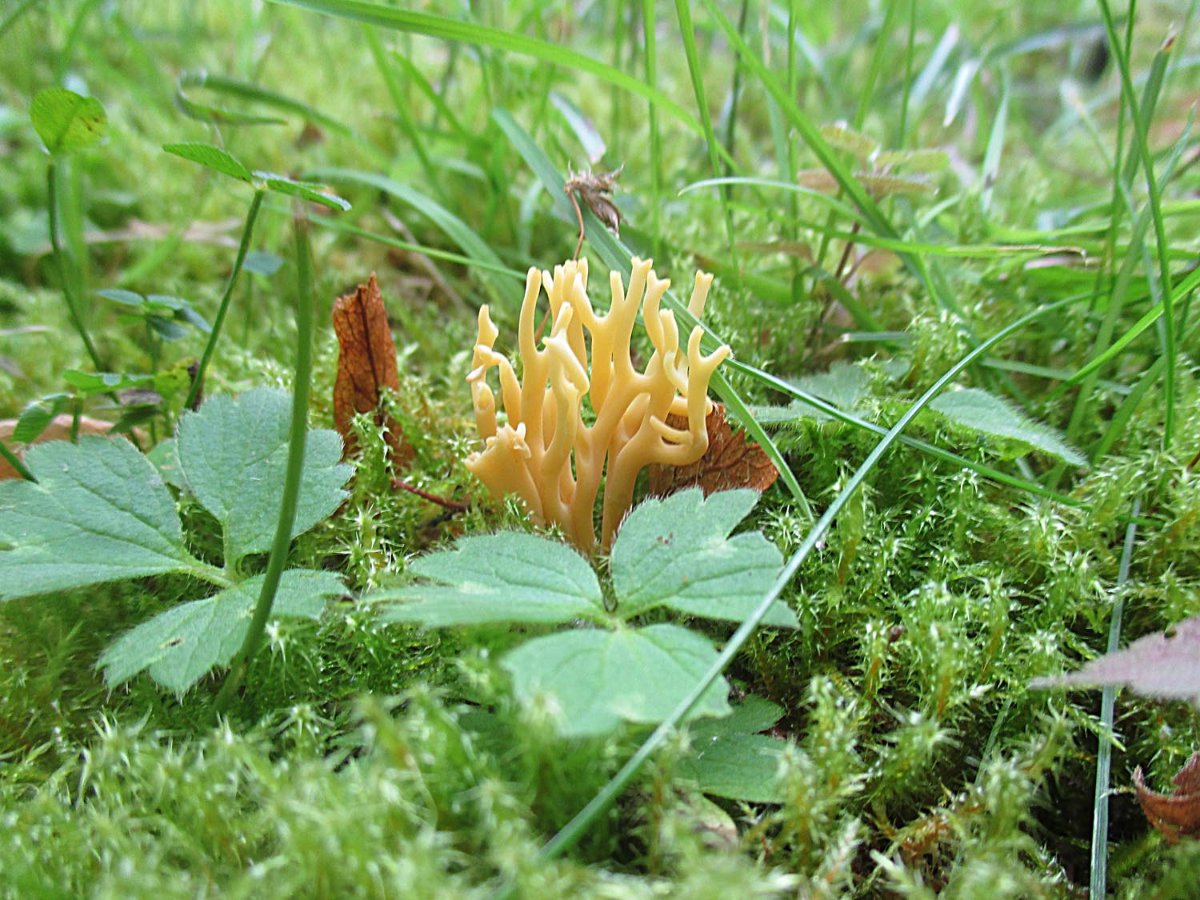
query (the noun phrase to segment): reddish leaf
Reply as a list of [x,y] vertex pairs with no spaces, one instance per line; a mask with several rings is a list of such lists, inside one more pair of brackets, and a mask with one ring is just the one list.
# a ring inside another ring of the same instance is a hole
[[1174,699],[1187,699],[1200,704],[1200,615],[1180,622],[1168,634],[1157,632],[1138,639],[1124,649],[1098,658],[1088,663],[1077,672],[1055,678],[1036,679],[1034,687],[1126,685],[1139,694]]
[[339,345],[338,367],[334,388],[334,414],[335,426],[345,442],[345,456],[351,455],[357,446],[350,420],[357,414],[374,412],[377,425],[386,428],[391,460],[397,470],[404,469],[413,457],[412,448],[406,443],[399,425],[382,411],[380,405],[382,389],[398,390],[399,386],[395,347],[382,298],[374,274],[366,285],[359,285],[355,293],[340,297],[334,304],[332,318]]
[[1192,755],[1188,761],[1173,779],[1176,789],[1170,794],[1162,794],[1146,788],[1141,767],[1135,770],[1133,778],[1138,799],[1149,822],[1156,829],[1171,843],[1176,843],[1181,837],[1200,838],[1200,751]]
[[[758,444],[748,441],[742,432],[734,433],[726,420],[724,404],[714,403],[706,421],[709,443],[708,451],[695,463],[687,466],[654,465],[649,468],[649,491],[654,495],[665,496],[694,485],[700,486],[706,496],[718,491],[749,487],[762,492],[771,486],[778,476],[778,471]],[[667,424],[682,429],[687,427],[686,416],[668,416]]]

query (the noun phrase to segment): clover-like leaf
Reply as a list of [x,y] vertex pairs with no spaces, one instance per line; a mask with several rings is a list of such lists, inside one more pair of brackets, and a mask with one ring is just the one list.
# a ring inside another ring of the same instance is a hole
[[[705,638],[678,625],[660,624],[640,629],[597,630],[580,628],[531,640],[506,655],[501,664],[512,676],[516,697],[527,707],[551,709],[560,734],[579,737],[608,733],[621,722],[650,725],[662,722],[703,676],[716,659],[716,651]],[[690,717],[726,715],[729,711],[727,682],[721,677],[707,690],[694,707]]]
[[343,198],[333,193],[320,183],[296,179],[270,172],[258,171],[253,173],[268,189],[278,193],[297,197],[345,211],[351,209],[351,204]]
[[34,96],[30,108],[30,118],[36,131],[51,154],[68,153],[91,145],[103,138],[107,125],[106,112],[99,101],[91,97],[85,97],[62,87],[52,87],[40,91]]
[[163,149],[167,152],[198,164],[217,172],[247,183],[253,183],[254,175],[246,166],[226,151],[213,145],[197,142],[182,142],[163,145]]
[[[277,523],[286,466],[291,401],[288,395],[277,390],[255,389],[235,398],[220,396],[209,399],[197,413],[183,416],[178,430],[177,451],[183,477],[199,501],[225,526],[225,543],[231,558],[226,560],[226,566],[249,553],[269,550]],[[351,467],[340,464],[342,449],[340,437],[330,429],[309,431],[305,448],[304,471],[292,535],[300,535],[333,513],[346,497],[342,487],[351,475]]]
[[[147,668],[152,678],[164,687],[180,692],[187,690],[215,666],[226,664],[232,659],[244,640],[265,576],[259,574],[213,596],[172,607],[126,633],[108,648],[98,661],[110,686],[120,684]],[[341,594],[344,588],[336,573],[296,569],[283,572],[272,609],[273,617],[319,618],[328,598]]]
[[1075,466],[1084,466],[1088,461],[1078,450],[1070,446],[1056,430],[1029,418],[1005,400],[981,389],[967,388],[940,395],[930,402],[930,407],[961,425],[996,437],[1018,441]]
[[[755,505],[759,493],[747,489],[717,492],[706,499],[698,488],[683,491],[662,500],[647,500],[635,509],[624,522],[613,547],[611,565],[618,615],[628,618],[660,605],[692,615],[740,622],[748,616],[773,584],[783,562],[778,549],[757,531],[730,537],[730,533]],[[791,627],[798,626],[793,611],[777,601],[763,620],[764,624]]]
[[175,504],[154,466],[126,440],[83,436],[78,444],[51,442],[29,448],[24,461],[38,481],[0,481],[0,599],[9,599],[122,579],[152,575],[203,566],[186,549]]
[[532,535],[511,532],[460,539],[453,550],[438,552],[421,557],[410,565],[410,572],[436,583],[415,585],[371,595],[374,601],[401,601],[382,612],[384,620],[396,622],[417,622],[433,627],[504,622],[563,623],[578,618],[597,618],[604,613],[603,595],[594,571],[584,558],[565,544]]

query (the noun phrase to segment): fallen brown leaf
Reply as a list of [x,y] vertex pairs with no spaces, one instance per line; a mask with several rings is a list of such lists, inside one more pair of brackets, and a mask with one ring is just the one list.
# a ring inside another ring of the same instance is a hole
[[1200,838],[1200,751],[1193,754],[1172,780],[1177,788],[1170,794],[1158,793],[1146,787],[1142,769],[1138,766],[1133,775],[1137,798],[1149,823],[1162,834],[1169,843],[1176,843],[1181,837]]
[[[649,468],[649,488],[651,495],[664,496],[692,486],[700,486],[706,496],[718,491],[748,487],[763,492],[772,485],[778,476],[778,471],[759,445],[747,440],[743,432],[734,433],[727,421],[724,404],[714,403],[706,421],[709,443],[708,451],[697,462],[687,466],[654,465]],[[686,417],[673,415],[667,417],[667,425],[682,429],[687,427]]]
[[359,413],[374,413],[377,425],[385,428],[393,467],[400,472],[413,460],[413,450],[405,440],[400,426],[380,408],[382,389],[399,390],[396,351],[376,277],[372,274],[367,284],[358,286],[356,292],[338,298],[333,307],[333,325],[339,344],[339,356],[334,391],[334,413],[335,427],[343,438],[346,457],[356,450],[356,440],[350,421]]

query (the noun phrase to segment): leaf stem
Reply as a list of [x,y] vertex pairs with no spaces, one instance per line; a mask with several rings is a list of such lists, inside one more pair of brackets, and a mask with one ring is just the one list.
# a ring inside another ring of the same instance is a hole
[[649,758],[664,742],[721,674],[740,650],[807,557],[820,541],[869,473],[919,412],[951,381],[993,347],[1029,323],[1072,302],[1070,298],[1034,309],[976,347],[953,366],[913,403],[870,453],[808,534],[757,607],[737,629],[706,673],[617,773],[574,818],[567,823],[539,852],[539,858],[548,859],[556,857],[575,845],[594,821],[611,806]]
[[37,480],[19,457],[0,439],[0,457],[6,462],[25,480],[36,483]]
[[[222,715],[244,678],[250,662],[261,643],[289,550],[303,474],[312,363],[313,310],[314,306],[313,280],[307,220],[298,205],[294,223],[297,264],[297,343],[291,420],[286,471],[277,526],[260,594],[242,646],[231,664],[231,669],[215,700],[215,712]],[[261,197],[260,191],[247,222],[251,224]]]
[[195,409],[204,380],[205,372],[213,354],[229,307],[234,289],[248,252],[255,222],[265,195],[265,188],[259,188],[255,193],[244,224],[235,262],[226,285],[212,328],[184,405],[184,409]]
[[64,297],[72,325],[80,336],[95,369],[101,372],[105,369],[83,321],[79,307],[79,299],[75,295],[75,284],[68,269],[67,260],[59,238],[58,193],[59,170],[57,162],[52,156],[47,169],[48,212],[49,220],[49,236],[55,259],[59,272]]

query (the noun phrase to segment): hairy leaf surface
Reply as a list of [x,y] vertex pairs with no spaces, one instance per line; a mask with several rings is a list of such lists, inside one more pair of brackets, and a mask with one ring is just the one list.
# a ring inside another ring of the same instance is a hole
[[[106,650],[99,661],[109,685],[116,685],[147,669],[153,679],[167,688],[180,692],[187,690],[215,666],[230,662],[244,640],[265,576],[258,575],[213,596],[172,607],[126,633]],[[296,569],[283,572],[272,610],[273,617],[320,618],[327,598],[341,594],[344,588],[336,573]]]
[[[278,518],[286,465],[291,399],[283,392],[257,388],[235,399],[221,395],[208,400],[197,414],[184,416],[179,425],[177,449],[182,474],[198,500],[226,526],[226,542],[234,562],[249,553],[264,552],[270,548]],[[352,472],[349,466],[338,464],[343,450],[339,436],[331,430],[310,430],[305,447],[304,471],[292,535],[300,535],[334,512],[346,496],[342,488]]]
[[373,599],[402,601],[384,612],[384,620],[400,622],[419,622],[432,627],[503,622],[563,623],[579,617],[597,617],[605,612],[600,585],[589,563],[569,546],[525,533],[501,533],[461,539],[452,550],[429,554],[412,563],[409,570],[435,584],[416,585],[372,595]]
[[[721,491],[705,499],[700,489],[688,489],[661,500],[649,499],[636,508],[623,523],[613,548],[611,565],[619,615],[628,617],[661,605],[692,615],[740,622],[754,609],[772,585],[783,562],[777,548],[758,531],[730,537],[730,533],[751,510],[759,497],[755,490]],[[771,625],[797,627],[794,613],[778,601],[763,621]]]
[[84,436],[79,443],[53,442],[31,447],[24,460],[38,481],[8,481],[0,483],[0,599],[9,599],[116,580],[159,574],[200,565],[186,550],[174,501],[152,464],[126,440]]
[[980,389],[969,388],[942,394],[931,401],[929,406],[959,424],[996,437],[1018,441],[1073,465],[1082,466],[1087,464],[1086,458],[1076,449],[1070,446],[1055,429],[1030,419],[1005,400]]
[[[604,734],[622,722],[651,725],[662,721],[684,697],[716,659],[716,651],[705,638],[680,626],[661,624],[635,630],[572,630],[532,640],[506,655],[502,664],[512,674],[516,696],[527,707],[550,706],[562,734],[577,737]],[[726,715],[729,711],[727,682],[722,677],[704,694],[693,709],[692,717]]]

